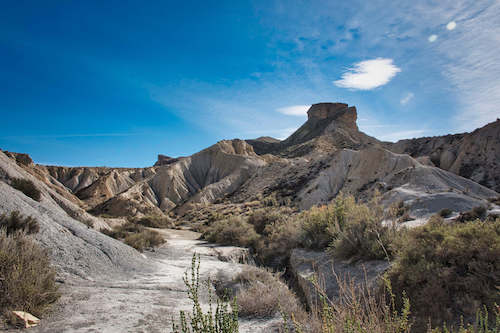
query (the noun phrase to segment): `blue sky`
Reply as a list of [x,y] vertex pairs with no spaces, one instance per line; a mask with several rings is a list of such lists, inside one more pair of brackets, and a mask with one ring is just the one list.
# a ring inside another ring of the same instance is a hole
[[393,140],[466,131],[484,125],[500,116],[500,1],[361,1],[163,1],[4,1],[0,16],[0,149],[29,153],[39,163],[67,165],[148,166],[154,162],[158,153],[175,156],[192,154],[222,139],[251,138],[266,135],[285,138],[306,120],[305,111],[310,104],[320,102],[344,102],[358,107],[358,124],[361,130],[382,140]]

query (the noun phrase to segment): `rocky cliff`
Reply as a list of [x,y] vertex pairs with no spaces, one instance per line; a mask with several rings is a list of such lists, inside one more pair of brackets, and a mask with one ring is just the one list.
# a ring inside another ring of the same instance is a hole
[[406,140],[401,140],[395,143],[385,143],[386,148],[397,153],[408,154],[413,157],[426,157],[436,166],[440,168],[454,173],[488,187],[496,191],[500,191],[500,118],[498,120],[474,131],[469,133],[432,137],[428,137]]

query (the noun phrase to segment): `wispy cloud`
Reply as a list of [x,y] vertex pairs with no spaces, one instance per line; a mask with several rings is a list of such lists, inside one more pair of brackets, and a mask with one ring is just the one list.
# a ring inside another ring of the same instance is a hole
[[305,116],[311,105],[291,105],[293,106],[282,107],[277,109],[276,111],[283,114],[293,116]]
[[340,80],[334,81],[334,84],[338,87],[361,90],[370,90],[387,84],[401,69],[393,64],[393,60],[386,58],[378,58],[376,59],[363,61],[355,64],[343,74]]
[[400,99],[400,103],[401,105],[405,105],[409,103],[414,97],[415,96],[414,93],[410,92],[409,92]]
[[378,139],[385,141],[388,141],[395,142],[399,140],[405,139],[409,139],[423,136],[427,131],[428,130],[404,130],[406,131],[389,132],[388,134],[384,135],[378,137]]

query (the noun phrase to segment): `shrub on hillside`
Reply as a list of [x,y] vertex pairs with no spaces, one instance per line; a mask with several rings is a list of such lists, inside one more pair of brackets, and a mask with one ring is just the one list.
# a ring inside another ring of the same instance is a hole
[[0,215],[0,230],[4,229],[7,235],[11,235],[16,233],[20,231],[29,234],[37,233],[39,230],[39,225],[38,221],[34,218],[30,216],[26,217],[22,215],[17,211],[14,211],[9,214],[11,215],[4,214]]
[[244,218],[237,216],[239,217],[231,217],[227,219],[217,221],[207,228],[204,231],[203,237],[209,241],[227,245],[235,245],[245,247],[253,247],[260,236],[255,231],[252,225],[250,225]]
[[47,252],[40,247],[23,233],[17,233],[13,235],[9,235],[4,231],[0,231],[0,313],[10,310],[21,310],[40,316],[45,313],[49,306],[57,300],[59,296],[55,282],[55,271],[50,265],[50,261]]
[[448,322],[457,321],[462,314],[467,320],[473,316],[480,305],[484,304],[490,309],[494,303],[500,304],[500,296],[497,289],[500,281],[500,219],[490,222],[482,222],[478,220],[471,222],[448,224],[444,223],[439,219],[435,219],[426,225],[409,231],[404,239],[397,244],[399,249],[395,262],[388,275],[396,292],[401,293],[405,290],[412,301],[414,311],[423,323],[430,317],[433,323],[444,320]]
[[10,185],[14,188],[22,192],[27,196],[33,199],[33,200],[40,201],[41,197],[41,193],[32,181],[27,179],[19,178],[13,178],[11,181]]

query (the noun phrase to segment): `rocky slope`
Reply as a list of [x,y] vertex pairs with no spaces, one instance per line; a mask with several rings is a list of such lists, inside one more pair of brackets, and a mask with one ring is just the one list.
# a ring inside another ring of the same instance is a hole
[[277,141],[270,138],[261,138],[254,140],[247,140],[248,143],[252,145],[258,154],[272,154],[285,157],[293,157],[304,156],[309,154],[328,153],[336,149],[343,148],[358,149],[372,145],[378,144],[377,140],[359,131],[356,123],[357,117],[357,112],[355,107],[342,103],[319,103],[311,106],[307,113],[309,120],[284,141]]
[[401,140],[393,144],[389,143],[385,143],[386,148],[397,153],[408,154],[413,157],[426,157],[436,166],[440,168],[454,173],[463,177],[468,178],[480,184],[490,188],[498,192],[500,191],[500,118],[496,121],[474,131],[469,133],[432,137],[428,137],[406,140]]
[[[106,279],[140,270],[146,269],[144,259],[138,252],[118,241],[110,238],[91,228],[87,225],[91,224],[98,229],[106,227],[105,222],[87,213],[77,205],[57,192],[57,185],[50,186],[26,170],[30,165],[20,165],[0,151],[0,213],[9,213],[16,210],[26,216],[34,216],[40,223],[40,232],[35,236],[39,243],[50,251],[53,263],[57,268],[59,279],[63,280],[86,279]],[[41,192],[41,198],[39,202],[34,200],[9,185],[13,178],[20,178],[31,180]]]

